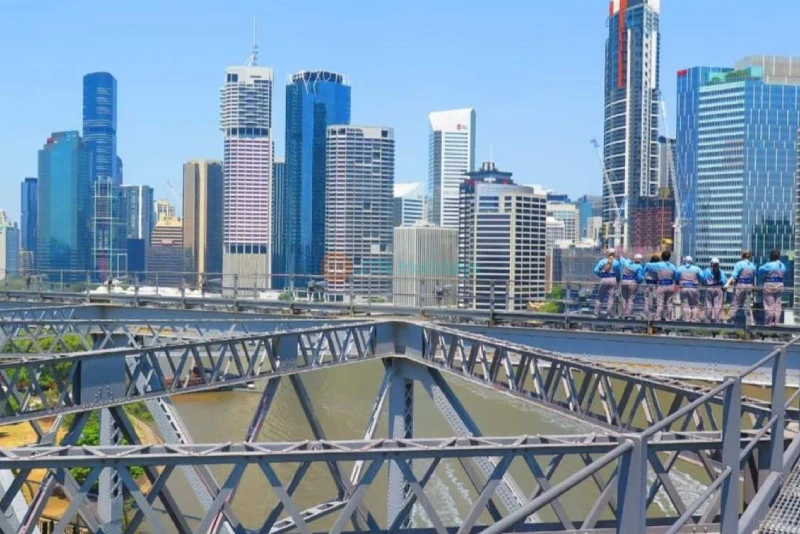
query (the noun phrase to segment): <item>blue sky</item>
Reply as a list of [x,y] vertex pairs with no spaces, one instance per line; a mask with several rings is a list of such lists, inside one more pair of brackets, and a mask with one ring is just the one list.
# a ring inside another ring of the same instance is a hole
[[[37,152],[51,131],[81,128],[81,77],[87,72],[106,70],[116,75],[119,85],[118,152],[125,162],[125,183],[154,185],[158,198],[172,198],[165,184],[181,187],[181,162],[191,158],[221,158],[222,139],[218,128],[218,100],[225,67],[243,62],[249,53],[253,13],[259,14],[260,64],[275,68],[274,134],[277,155],[283,154],[285,81],[295,71],[323,68],[348,74],[353,88],[353,123],[394,126],[397,146],[396,182],[427,181],[428,111],[469,106],[477,108],[477,160],[487,160],[491,145],[496,163],[522,183],[536,183],[576,195],[601,191],[601,174],[589,139],[602,137],[603,54],[608,6],[606,0],[405,0],[401,2],[373,0],[143,0],[132,2],[100,0],[0,0],[0,142],[3,164],[0,171],[0,207],[18,219],[20,182],[25,175],[35,175]],[[799,55],[796,27],[800,12],[798,0],[662,0],[662,88],[674,123],[675,72],[699,64],[729,65],[742,56],[754,53]]]

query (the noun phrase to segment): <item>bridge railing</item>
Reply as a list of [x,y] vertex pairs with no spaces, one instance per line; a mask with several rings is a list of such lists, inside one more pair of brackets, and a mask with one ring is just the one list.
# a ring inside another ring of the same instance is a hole
[[[369,308],[445,309],[543,313],[562,316],[567,323],[574,317],[593,315],[600,285],[597,281],[545,281],[533,278],[508,280],[502,277],[478,276],[454,276],[452,272],[433,276],[400,276],[347,273],[329,276],[307,275],[238,276],[220,273],[164,272],[145,272],[110,278],[107,273],[76,271],[31,271],[22,275],[0,271],[0,295],[45,299],[52,295],[62,295],[76,299],[99,300],[109,296],[132,301],[150,299],[173,300],[187,303],[210,302],[248,302],[289,306],[295,304]],[[720,317],[708,314],[709,288],[700,286],[698,301],[687,318],[681,313],[681,295],[677,290],[668,298],[666,320],[677,322],[718,322],[726,319],[733,290],[723,293]],[[735,322],[747,326],[767,323],[767,312],[763,305],[763,287],[757,286],[748,294]],[[638,319],[653,320],[656,307],[653,286],[640,285],[635,297],[632,316]],[[621,291],[616,288],[611,317],[625,317]],[[782,293],[784,308],[791,307],[795,290],[787,286]],[[606,306],[603,302],[600,315],[605,315]],[[778,323],[786,320],[785,313]]]

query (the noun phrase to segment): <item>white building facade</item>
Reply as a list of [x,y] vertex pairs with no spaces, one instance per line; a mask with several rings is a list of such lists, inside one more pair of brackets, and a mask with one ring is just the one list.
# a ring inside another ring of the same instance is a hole
[[241,287],[262,289],[268,287],[271,268],[272,180],[272,164],[273,160],[271,131],[273,84],[273,69],[253,65],[227,68],[225,83],[221,90],[221,127],[224,137],[224,233],[223,267],[225,288],[237,283]]
[[428,197],[430,204],[430,223],[444,227],[458,228],[459,220],[459,186],[465,178],[465,173],[473,171],[475,167],[476,116],[474,108],[434,112],[429,115],[431,130],[429,141],[429,168]]
[[413,183],[395,184],[394,189],[394,197],[393,201],[394,209],[394,215],[393,226],[412,226],[424,220],[425,202],[422,186],[418,181]]

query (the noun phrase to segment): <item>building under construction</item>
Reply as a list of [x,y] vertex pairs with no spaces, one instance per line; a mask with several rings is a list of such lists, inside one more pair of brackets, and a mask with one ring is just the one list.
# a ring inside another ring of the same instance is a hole
[[638,199],[637,205],[633,211],[632,252],[649,255],[657,251],[672,248],[674,241],[675,201],[670,189],[664,187],[659,193],[659,197],[642,197]]

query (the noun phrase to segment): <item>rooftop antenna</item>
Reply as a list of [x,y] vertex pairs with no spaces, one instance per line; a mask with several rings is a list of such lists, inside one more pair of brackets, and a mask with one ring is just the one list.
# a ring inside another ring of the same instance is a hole
[[258,59],[258,53],[257,30],[257,15],[254,14],[253,19],[253,41],[250,55],[246,61],[245,66],[256,66]]

